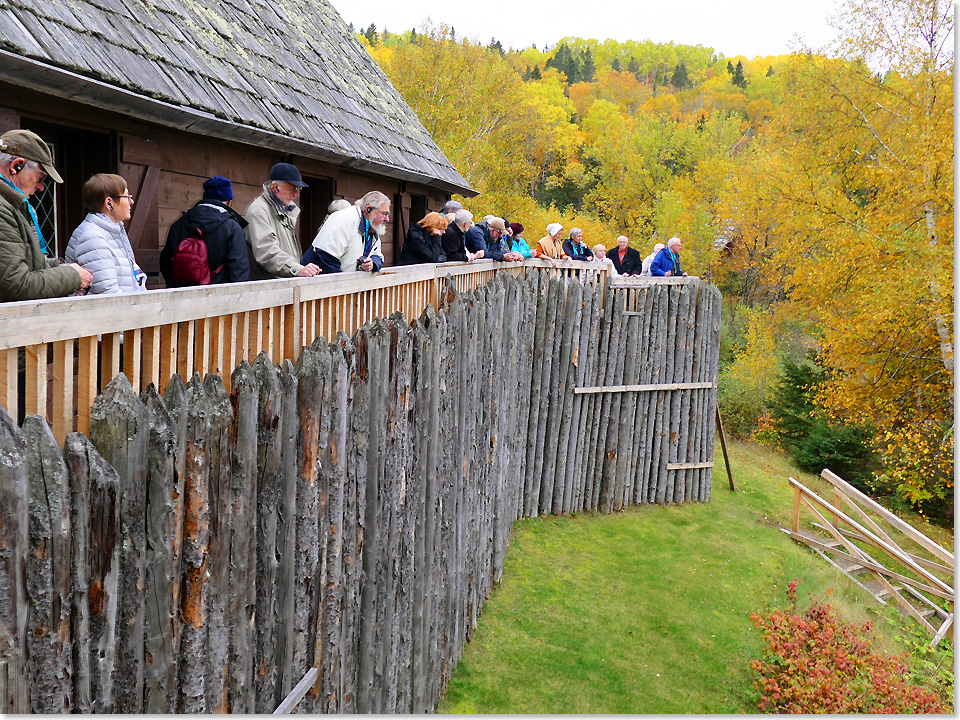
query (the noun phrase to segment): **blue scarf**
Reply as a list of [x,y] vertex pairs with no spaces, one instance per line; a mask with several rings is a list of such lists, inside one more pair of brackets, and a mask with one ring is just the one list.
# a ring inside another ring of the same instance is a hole
[[673,269],[673,275],[677,276],[681,275],[680,260],[678,255],[668,248],[669,253],[671,258]]
[[364,250],[361,259],[369,257],[372,251],[373,243],[377,238],[378,234],[365,216],[364,217],[361,212],[361,221],[359,229],[360,234],[364,237]]
[[49,251],[41,231],[36,213],[28,198],[19,188],[6,178],[0,175],[1,180],[23,197],[29,210],[30,215],[33,222],[41,250],[45,254]]

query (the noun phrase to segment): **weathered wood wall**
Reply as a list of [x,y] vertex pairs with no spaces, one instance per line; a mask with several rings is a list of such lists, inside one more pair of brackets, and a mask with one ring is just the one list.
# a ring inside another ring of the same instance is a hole
[[[503,272],[479,290],[458,294],[451,280],[439,310],[430,307],[411,324],[400,314],[365,324],[353,337],[318,338],[292,362],[274,365],[264,353],[232,372],[229,395],[217,375],[171,380],[161,398],[152,384],[139,397],[122,374],[94,402],[89,440],[78,432],[68,435],[62,451],[45,421],[30,415],[20,429],[0,408],[0,709],[4,712],[272,712],[313,665],[321,671],[298,712],[429,712],[435,707],[502,566],[512,524],[519,517],[584,510],[614,511],[634,503],[708,500],[711,468],[667,469],[669,464],[704,464],[712,458],[720,306],[716,289],[698,281],[609,289],[602,304],[600,288],[534,273],[522,279]],[[709,388],[599,391],[603,387],[696,382]]]

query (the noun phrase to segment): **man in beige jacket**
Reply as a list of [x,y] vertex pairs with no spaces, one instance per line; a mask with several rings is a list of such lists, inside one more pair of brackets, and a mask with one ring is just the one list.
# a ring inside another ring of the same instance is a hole
[[302,253],[296,229],[296,224],[301,208],[296,204],[302,188],[309,187],[302,180],[300,172],[294,165],[287,163],[277,163],[271,170],[269,179],[263,186],[263,191],[247,208],[245,218],[248,223],[245,231],[250,257],[250,280],[257,280],[274,278],[311,277],[319,273],[321,268],[312,263],[304,265],[300,263]]

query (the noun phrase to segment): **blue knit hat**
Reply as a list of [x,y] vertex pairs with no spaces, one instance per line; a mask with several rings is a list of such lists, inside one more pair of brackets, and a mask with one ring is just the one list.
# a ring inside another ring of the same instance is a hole
[[219,176],[214,176],[203,183],[203,200],[211,200],[224,202],[232,200],[234,196],[231,181],[225,177]]

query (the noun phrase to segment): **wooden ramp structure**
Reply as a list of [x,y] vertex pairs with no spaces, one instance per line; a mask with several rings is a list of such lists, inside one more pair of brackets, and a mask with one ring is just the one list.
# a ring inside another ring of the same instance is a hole
[[[954,555],[902,520],[829,470],[825,468],[820,475],[833,489],[832,503],[827,501],[792,477],[788,479],[795,492],[791,530],[785,530],[794,540],[805,544],[869,592],[882,604],[895,602],[903,612],[913,617],[931,634],[931,647],[944,639],[952,642],[955,598],[954,581]],[[800,518],[804,507],[814,516],[812,527],[800,528]]]

